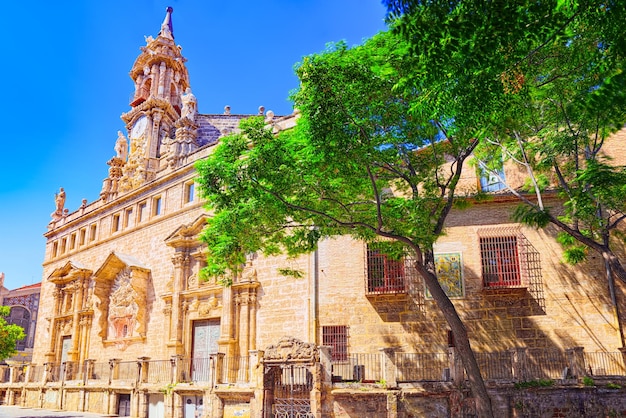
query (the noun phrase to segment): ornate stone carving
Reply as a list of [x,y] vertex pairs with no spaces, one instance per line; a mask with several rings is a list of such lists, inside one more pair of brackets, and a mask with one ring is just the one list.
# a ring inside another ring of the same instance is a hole
[[138,296],[137,292],[133,288],[131,282],[131,274],[130,269],[124,269],[118,273],[112,287],[109,299],[108,326],[108,337],[111,339],[123,338],[133,336],[137,326],[137,318],[139,311],[139,306],[137,302]]
[[198,279],[197,274],[193,274],[189,276],[187,280],[187,288],[190,289],[194,289],[198,287]]
[[181,97],[182,104],[183,104],[181,112],[181,118],[188,118],[191,122],[195,121],[195,119],[197,112],[197,100],[195,96],[191,91],[191,87],[187,87],[187,88]]
[[59,193],[55,193],[55,211],[51,215],[52,221],[57,221],[61,219],[67,215],[68,211],[64,209],[64,206],[66,198],[66,194],[63,188],[61,186]]
[[126,138],[122,132],[118,130],[118,137],[116,142],[115,149],[118,158],[120,159],[125,162],[128,156],[128,143]]
[[311,343],[306,343],[293,337],[283,337],[277,344],[268,346],[264,357],[265,361],[290,361],[314,362],[319,361],[319,352],[316,346]]

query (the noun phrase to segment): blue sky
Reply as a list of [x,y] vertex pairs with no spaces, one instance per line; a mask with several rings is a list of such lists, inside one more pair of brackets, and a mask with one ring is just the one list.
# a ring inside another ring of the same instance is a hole
[[11,289],[41,281],[45,243],[43,234],[54,210],[54,194],[62,186],[67,194],[66,207],[72,212],[79,207],[83,198],[91,202],[97,199],[108,170],[106,163],[113,155],[117,131],[125,128],[119,116],[128,110],[133,84],[128,74],[141,46],[145,45],[144,36],[157,36],[167,6],[172,6],[174,36],[186,58],[192,89],[197,98],[199,113],[222,113],[225,105],[230,105],[232,113],[256,113],[261,104],[278,115],[292,113],[288,95],[298,84],[292,68],[303,56],[322,51],[328,42],[346,40],[352,46],[385,29],[384,8],[379,0],[277,0],[228,2],[213,0],[41,1],[4,2],[0,34],[3,46],[0,74],[4,83],[1,109],[3,158],[0,168],[0,270],[6,274],[5,286]]

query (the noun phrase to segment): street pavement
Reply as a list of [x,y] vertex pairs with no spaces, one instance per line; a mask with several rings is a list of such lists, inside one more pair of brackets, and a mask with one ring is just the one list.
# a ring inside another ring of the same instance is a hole
[[59,411],[40,409],[24,408],[16,406],[0,406],[0,418],[100,418],[109,416],[105,415],[83,412],[63,411]]

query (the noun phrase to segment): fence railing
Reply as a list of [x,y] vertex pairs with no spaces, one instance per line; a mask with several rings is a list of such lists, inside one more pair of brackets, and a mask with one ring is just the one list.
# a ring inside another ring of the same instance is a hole
[[149,383],[170,383],[172,376],[172,365],[170,360],[157,360],[155,361],[148,361],[147,376],[146,381]]
[[445,372],[449,367],[448,353],[395,353],[395,365],[397,369],[397,382],[426,381],[437,381],[446,380]]
[[336,380],[372,382],[383,380],[383,358],[381,354],[352,354],[347,357],[345,361],[341,361],[333,362],[332,367],[332,373]]
[[626,370],[623,353],[601,352],[584,352],[584,361],[586,366],[585,371],[589,376],[626,376]]
[[[222,354],[213,354],[206,358],[173,358],[169,360],[148,360],[97,362],[89,360],[81,364],[74,362],[66,362],[62,364],[47,363],[43,365],[29,364],[10,366],[0,369],[1,383],[22,383],[28,375],[28,383],[40,383],[78,380],[107,382],[128,381],[143,384],[166,384],[172,382],[190,383],[197,382],[210,386],[223,383],[229,384],[248,383],[251,379],[250,357],[244,356],[228,357]],[[539,379],[556,380],[588,376],[601,377],[626,377],[626,353],[614,352],[585,352],[580,348],[564,350],[552,349],[533,349],[517,348],[506,351],[474,353],[484,380],[529,381]],[[332,361],[332,381],[337,382],[373,382],[402,383],[457,380],[465,378],[458,354],[451,352],[427,353],[410,353],[386,351],[374,354],[364,353],[350,354],[342,361]]]
[[[599,376],[615,376],[626,377],[625,354],[618,352],[585,352],[581,350],[535,349],[522,349],[497,352],[477,352],[475,356],[484,379],[489,380],[527,381],[541,379],[557,380],[588,375]],[[357,354],[349,355],[347,361],[332,361],[332,377],[334,382],[375,382],[381,380],[389,381],[391,376],[397,383],[456,380],[451,374],[455,367],[462,369],[458,355],[455,362],[449,353],[397,353],[389,359],[385,354]],[[393,376],[385,375],[383,369],[392,370]],[[386,365],[389,360],[393,364]]]
[[506,351],[507,352],[488,352],[476,353],[476,358],[480,369],[484,379],[491,380],[499,380],[504,379],[508,380],[513,379],[513,371],[510,352]]

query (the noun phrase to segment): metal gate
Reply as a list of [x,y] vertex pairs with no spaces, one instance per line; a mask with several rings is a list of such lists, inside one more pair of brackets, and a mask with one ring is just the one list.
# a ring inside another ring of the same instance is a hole
[[311,406],[310,395],[313,388],[313,376],[306,365],[296,364],[277,364],[273,365],[266,365],[264,377],[265,398],[264,418],[313,418],[314,416],[311,411]]

